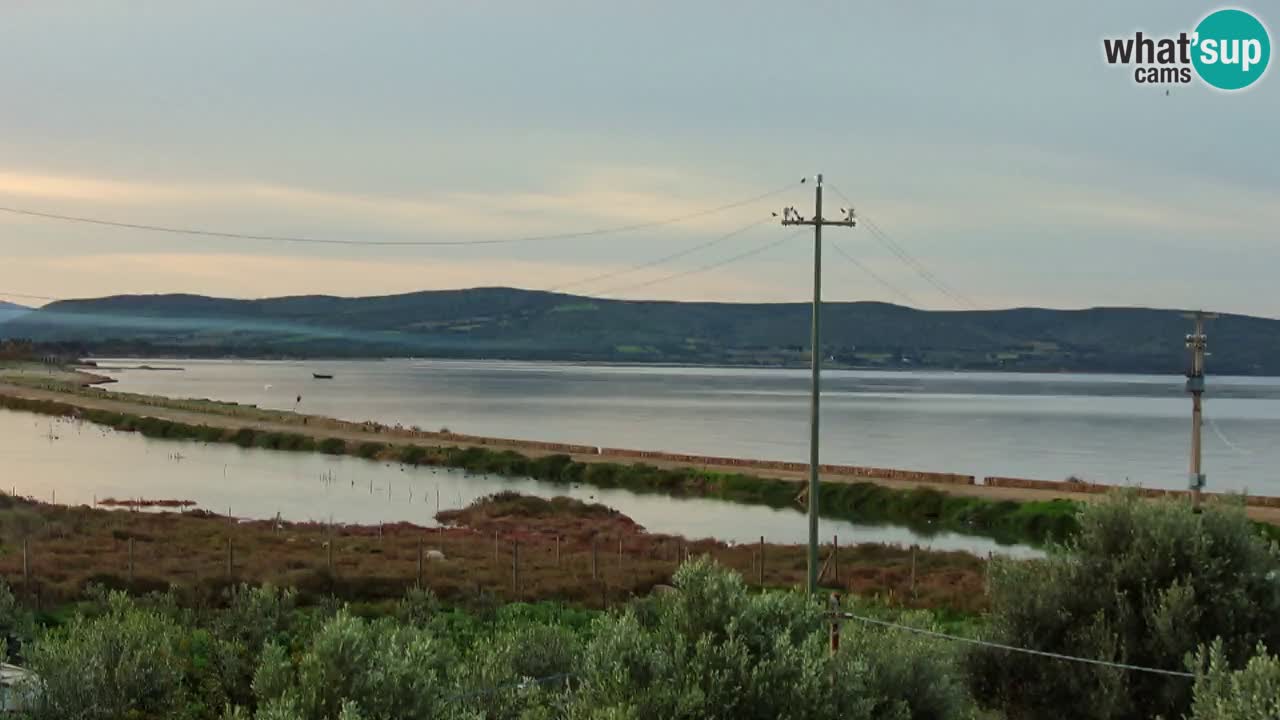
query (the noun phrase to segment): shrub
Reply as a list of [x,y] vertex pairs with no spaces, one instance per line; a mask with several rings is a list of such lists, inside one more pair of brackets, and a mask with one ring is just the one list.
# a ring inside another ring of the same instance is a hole
[[29,665],[42,679],[44,700],[39,711],[39,717],[61,720],[105,720],[124,717],[170,717],[183,702],[182,665],[176,650],[180,629],[160,612],[139,608],[121,592],[110,595],[106,614],[96,618],[74,617],[69,624],[42,637],[33,647]]
[[1280,658],[1267,654],[1265,646],[1259,645],[1254,656],[1241,669],[1233,671],[1220,642],[1216,642],[1209,647],[1201,650],[1197,663],[1199,671],[1194,687],[1194,699],[1189,720],[1242,720],[1280,718]]
[[339,438],[326,438],[319,442],[317,447],[322,452],[328,454],[339,455],[344,453],[346,449],[346,442]]
[[[997,560],[990,571],[991,637],[998,642],[1070,655],[1166,669],[1181,669],[1185,657],[1220,636],[1222,656],[1231,664],[1241,664],[1261,641],[1275,647],[1280,635],[1274,619],[1280,610],[1279,561],[1275,547],[1263,541],[1246,518],[1241,506],[1216,502],[1197,515],[1186,501],[1144,501],[1133,492],[1118,492],[1084,509],[1080,516],[1081,531],[1044,560],[1026,562]],[[1006,708],[1010,718],[1038,717],[1091,718],[1179,717],[1190,708],[1190,685],[1185,679],[1074,663],[1034,662],[997,650],[974,652],[972,659],[975,692],[987,701]]]
[[[936,718],[940,720],[965,717],[973,710],[960,677],[931,642],[903,643],[858,626],[848,628],[850,640],[833,659],[827,651],[825,622],[816,603],[797,593],[749,594],[740,577],[703,559],[683,564],[673,580],[678,592],[656,596],[622,613],[598,621],[580,663],[579,686],[573,697],[573,717],[692,718]],[[921,695],[918,689],[932,686],[942,689]]]
[[303,718],[338,718],[347,707],[360,712],[362,717],[379,720],[410,717],[433,717],[441,714],[446,687],[444,679],[453,657],[446,644],[434,638],[428,631],[385,620],[370,622],[352,616],[343,610],[321,627],[293,667],[281,646],[272,644],[254,678],[254,689],[264,710],[292,708]]

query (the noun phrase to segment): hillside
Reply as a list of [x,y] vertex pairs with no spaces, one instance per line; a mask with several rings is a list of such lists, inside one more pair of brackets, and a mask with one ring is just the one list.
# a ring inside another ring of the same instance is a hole
[[[30,309],[24,306],[0,300],[0,328],[6,322],[14,319],[23,314],[27,313]],[[0,333],[0,337],[4,336]]]
[[[0,325],[0,336],[32,338],[101,354],[212,356],[419,356],[689,363],[798,364],[805,362],[811,311],[806,303],[740,304],[608,300],[500,287],[358,298],[309,296],[240,300],[188,295],[126,296],[56,302]],[[828,303],[824,315],[824,350],[837,365],[860,366],[1177,373],[1183,370],[1188,322],[1178,310],[1123,308],[1060,310],[1026,308],[985,311],[922,311],[882,302]],[[1280,320],[1226,314],[1209,325],[1214,373],[1280,375]]]

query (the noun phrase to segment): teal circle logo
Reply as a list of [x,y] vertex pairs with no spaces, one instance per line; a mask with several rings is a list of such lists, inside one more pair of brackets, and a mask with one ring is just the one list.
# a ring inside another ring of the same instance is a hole
[[1192,62],[1201,79],[1212,87],[1229,91],[1244,89],[1260,79],[1268,67],[1270,55],[1270,38],[1265,26],[1253,14],[1237,9],[1222,9],[1209,14],[1196,26]]

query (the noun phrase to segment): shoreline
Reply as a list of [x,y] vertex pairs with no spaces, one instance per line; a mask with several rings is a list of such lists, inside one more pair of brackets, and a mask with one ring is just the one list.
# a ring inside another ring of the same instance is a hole
[[[111,378],[75,369],[69,382],[80,390],[54,385],[40,387],[44,376],[13,382],[0,377],[0,395],[36,389],[48,394],[35,396],[31,399],[90,398],[110,405],[93,404],[94,408],[143,414],[181,422],[193,421],[192,412],[223,417],[236,417],[323,439],[335,433],[347,440],[382,441],[393,438],[417,444],[426,441],[460,446],[519,451],[534,457],[563,453],[580,462],[641,462],[665,469],[686,468],[715,472],[749,472],[760,477],[795,481],[807,479],[808,465],[802,462],[690,454],[497,437],[389,426],[371,421],[358,422],[206,399],[182,399],[102,390],[99,385],[117,382]],[[980,477],[956,473],[824,463],[820,468],[820,479],[827,483],[868,482],[896,489],[930,488],[953,494],[1003,501],[1025,502],[1058,499],[1087,502],[1112,489],[1132,489],[1148,497],[1188,497],[1188,491],[1158,488],[997,476]],[[1208,496],[1244,497],[1254,519],[1280,525],[1280,497],[1231,493],[1204,493]]]
[[[394,361],[539,364],[578,367],[704,369],[739,370],[780,370],[809,372],[809,364],[770,364],[656,361],[650,362],[565,359],[533,359],[490,357],[381,356],[356,357],[352,356],[237,356],[119,355],[111,354],[101,357],[102,361],[255,362],[301,363],[314,362],[390,362]],[[1124,377],[1167,377],[1185,381],[1185,372],[1176,369],[1160,372],[1149,370],[1139,372],[1091,369],[977,368],[958,368],[935,366],[842,365],[824,363],[822,371],[854,372],[914,373],[1012,375],[1056,376],[1061,375],[1098,375]],[[1227,375],[1214,376],[1220,378],[1272,378],[1280,375]]]
[[[79,417],[124,430],[137,430],[150,437],[238,443],[244,447],[327,452],[417,464],[433,464],[494,473],[666,494],[703,496],[777,507],[805,506],[807,464],[578,446],[434,432],[346,421],[207,400],[176,400],[162,397],[109,392],[99,388],[38,377],[0,383],[0,400],[13,409]],[[857,521],[898,523],[916,529],[948,530],[1010,542],[1041,543],[1074,530],[1074,507],[1100,498],[1105,486],[998,478],[994,484],[977,484],[972,476],[847,466],[823,465],[821,506],[826,516]],[[1245,512],[1255,521],[1280,526],[1280,506],[1248,505]],[[1169,495],[1178,491],[1137,490],[1147,495]],[[1253,498],[1268,504],[1280,500]]]

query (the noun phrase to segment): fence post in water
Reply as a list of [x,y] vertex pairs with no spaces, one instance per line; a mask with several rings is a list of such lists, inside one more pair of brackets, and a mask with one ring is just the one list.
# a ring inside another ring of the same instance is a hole
[[591,565],[592,579],[594,580],[598,579],[598,550],[597,539],[594,535],[592,538],[591,553]]
[[765,573],[764,571],[765,561],[765,544],[764,537],[762,534],[759,541],[759,550],[758,583],[763,589]]
[[417,587],[421,589],[423,585],[424,563],[423,539],[419,537],[417,547]]

